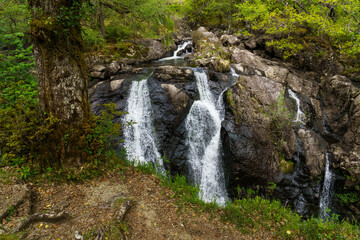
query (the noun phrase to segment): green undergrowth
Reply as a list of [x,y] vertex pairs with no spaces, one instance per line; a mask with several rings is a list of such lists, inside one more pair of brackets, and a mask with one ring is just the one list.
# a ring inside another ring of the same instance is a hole
[[225,223],[231,223],[237,226],[240,231],[245,234],[255,233],[259,231],[270,231],[277,239],[360,239],[360,228],[355,224],[338,220],[336,215],[326,221],[313,217],[306,219],[295,213],[288,208],[283,206],[280,201],[264,199],[253,194],[249,194],[244,198],[239,198],[228,202],[225,207],[218,206],[215,202],[206,203],[199,198],[199,188],[190,184],[184,176],[172,176],[159,174],[153,164],[146,164],[138,167],[138,169],[147,174],[156,174],[161,180],[161,185],[172,189],[173,193],[170,197],[176,199],[179,210],[189,207],[199,212],[206,212],[210,214],[214,220],[217,216]]

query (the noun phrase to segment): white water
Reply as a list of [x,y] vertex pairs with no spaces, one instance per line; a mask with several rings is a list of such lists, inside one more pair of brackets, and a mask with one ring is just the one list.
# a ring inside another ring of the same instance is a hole
[[[154,163],[158,170],[163,171],[163,161],[156,145],[156,140],[154,132],[152,113],[152,109],[149,91],[146,78],[140,81],[133,81],[131,87],[129,97],[127,101],[128,114],[125,115],[124,120],[124,125],[126,126],[124,129],[124,143],[129,160],[134,160],[136,165],[140,163],[143,164],[151,162]],[[127,125],[128,122],[133,122],[133,124]]]
[[238,77],[239,78],[240,75],[236,73],[235,69],[232,67],[230,67],[230,73],[235,79],[236,77],[236,81]]
[[[200,100],[194,102],[186,119],[186,129],[187,133],[186,140],[189,147],[188,159],[191,168],[191,172],[194,182],[200,186],[200,197],[206,202],[211,202],[215,200],[217,204],[222,205],[226,204],[227,194],[225,189],[224,174],[223,169],[220,163],[221,157],[220,151],[221,147],[220,136],[221,123],[223,119],[223,114],[219,111],[224,111],[224,109],[221,110],[217,109],[222,105],[222,100],[218,101],[215,101],[208,84],[208,79],[205,72],[195,72],[196,79],[200,97]],[[222,99],[222,93],[220,97]]]
[[294,122],[299,122],[303,124],[305,124],[304,122],[306,119],[305,114],[301,111],[300,106],[300,101],[299,99],[294,92],[290,89],[288,89],[288,92],[291,98],[295,100],[297,106],[297,110],[296,119],[295,118]]
[[330,169],[330,163],[329,156],[328,152],[325,153],[326,157],[326,163],[325,170],[324,181],[322,191],[320,196],[320,200],[319,213],[321,219],[325,220],[329,218],[330,214],[328,211],[326,211],[330,204],[331,198],[331,191],[332,179],[333,175]]
[[185,49],[188,45],[192,43],[192,41],[187,41],[179,45],[177,49],[174,53],[173,56],[160,59],[157,61],[164,61],[169,60],[180,59],[184,57],[182,56],[177,56],[178,52],[179,52]]

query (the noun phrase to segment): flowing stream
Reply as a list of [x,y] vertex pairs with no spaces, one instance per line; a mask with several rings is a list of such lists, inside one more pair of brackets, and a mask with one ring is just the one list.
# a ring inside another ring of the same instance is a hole
[[[221,123],[224,117],[218,108],[221,102],[215,100],[210,90],[206,73],[196,71],[195,74],[197,86],[199,91],[200,99],[194,102],[186,119],[186,125],[187,135],[186,140],[189,147],[188,160],[191,170],[192,177],[195,183],[199,185],[201,198],[206,202],[211,202],[215,200],[217,204],[222,205],[226,204],[227,194],[225,187],[224,174],[223,168],[221,165],[221,146],[220,137]],[[220,94],[221,99],[223,94]],[[224,111],[223,107],[221,111]]]
[[187,41],[179,45],[177,49],[174,53],[173,56],[160,59],[157,61],[163,61],[179,59],[184,58],[183,56],[178,56],[178,53],[181,51],[185,50],[188,45],[192,44],[192,41]]
[[325,170],[324,181],[322,191],[320,196],[319,215],[321,219],[325,220],[329,218],[330,217],[330,213],[328,209],[330,205],[331,201],[331,190],[333,179],[333,175],[330,169],[330,160],[328,152],[325,153],[326,157],[326,161]]
[[[163,171],[163,161],[156,145],[156,139],[153,124],[153,115],[149,91],[146,78],[140,81],[133,81],[131,86],[130,93],[127,103],[128,114],[125,115],[124,122],[125,127],[124,130],[124,143],[128,156],[129,160],[134,160],[136,164],[143,164],[151,162],[154,163],[158,170]],[[127,123],[132,122],[132,124],[128,125],[127,124]]]
[[288,92],[291,98],[295,100],[297,106],[297,110],[296,119],[295,118],[294,122],[298,122],[304,124],[305,124],[304,122],[306,118],[304,113],[301,111],[300,106],[300,100],[296,95],[291,89],[288,89]]

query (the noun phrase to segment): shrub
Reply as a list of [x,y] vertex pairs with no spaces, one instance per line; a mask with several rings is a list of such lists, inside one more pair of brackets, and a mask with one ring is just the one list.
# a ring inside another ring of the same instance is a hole
[[99,32],[98,31],[88,27],[84,27],[83,26],[82,31],[83,29],[82,36],[87,47],[94,47],[100,45],[102,45],[105,41],[105,39],[101,37]]

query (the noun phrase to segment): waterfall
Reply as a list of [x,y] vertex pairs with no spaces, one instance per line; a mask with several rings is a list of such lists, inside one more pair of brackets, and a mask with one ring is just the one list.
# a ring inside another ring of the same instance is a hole
[[140,81],[133,81],[130,90],[129,99],[128,97],[127,104],[128,114],[126,114],[123,120],[124,127],[124,143],[129,160],[134,160],[136,165],[140,163],[143,164],[153,162],[158,170],[163,171],[163,161],[156,145],[156,140],[154,132],[152,113],[152,109],[149,91],[146,78]]
[[297,106],[297,110],[296,119],[295,118],[294,122],[299,122],[303,124],[305,124],[304,121],[306,118],[305,119],[305,114],[301,111],[300,106],[300,100],[296,95],[291,89],[288,89],[288,92],[291,98],[295,100]]
[[326,211],[330,204],[331,200],[331,188],[333,175],[330,169],[330,159],[327,150],[325,154],[326,158],[326,162],[324,180],[322,191],[320,196],[319,215],[321,219],[325,220],[329,218],[331,214],[327,211]]
[[184,58],[181,56],[177,56],[177,55],[179,52],[184,50],[188,45],[192,44],[192,41],[187,41],[183,43],[179,45],[178,45],[177,49],[174,53],[173,56],[160,59],[157,61],[164,61],[177,59]]
[[[188,146],[189,144],[188,160],[191,170],[191,174],[194,181],[200,188],[200,197],[206,202],[211,202],[215,200],[217,204],[222,205],[226,204],[227,194],[225,189],[224,174],[223,168],[221,165],[221,146],[220,137],[221,123],[223,119],[223,115],[218,108],[221,103],[221,101],[217,104],[209,88],[207,76],[205,72],[195,72],[196,81],[199,92],[200,98],[201,99],[194,102],[185,121],[187,134],[186,139]],[[224,111],[223,107],[221,111]]]
[[236,73],[235,69],[232,67],[230,67],[230,73],[234,79],[235,77],[237,81],[237,77],[238,79],[240,75]]

